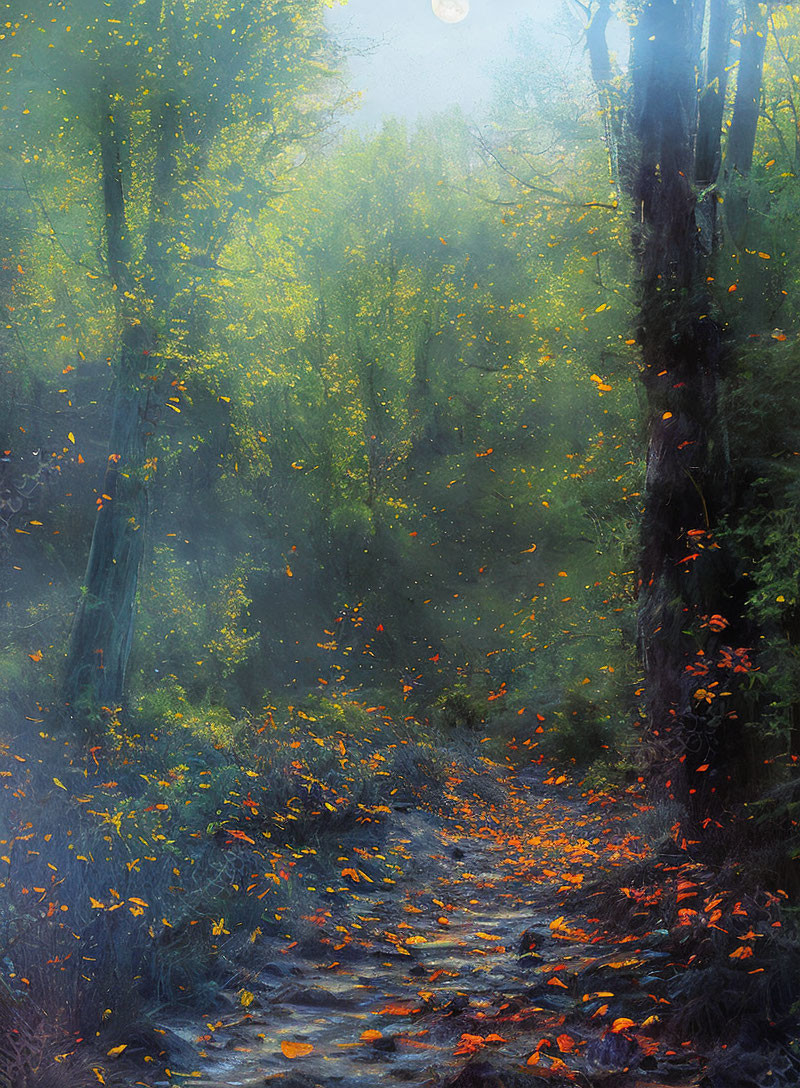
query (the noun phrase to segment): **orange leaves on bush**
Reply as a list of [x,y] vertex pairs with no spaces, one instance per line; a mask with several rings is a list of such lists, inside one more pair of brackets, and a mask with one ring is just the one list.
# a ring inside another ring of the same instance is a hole
[[311,1044],[286,1040],[281,1041],[281,1049],[285,1057],[291,1059],[295,1059],[304,1057],[311,1053],[314,1049],[313,1045]]

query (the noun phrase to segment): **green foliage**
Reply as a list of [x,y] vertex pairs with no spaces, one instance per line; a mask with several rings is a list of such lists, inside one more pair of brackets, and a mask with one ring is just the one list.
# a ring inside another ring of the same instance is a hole
[[585,685],[567,689],[560,706],[553,714],[553,724],[541,738],[540,746],[547,758],[553,758],[562,763],[574,763],[582,767],[604,757],[617,754],[624,735],[624,728],[620,718],[618,701],[609,698],[597,700],[595,693],[589,693]]
[[489,712],[489,705],[484,697],[469,688],[466,684],[461,683],[444,690],[438,695],[434,705],[438,712],[439,720],[443,727],[449,729],[475,729],[485,722]]
[[193,705],[187,700],[186,691],[174,680],[168,679],[160,685],[142,694],[139,700],[138,712],[144,728],[161,731],[166,730],[174,740],[179,730],[185,729],[191,735],[185,743],[211,743],[215,748],[230,750],[235,746],[237,737],[235,720],[226,708],[209,702]]

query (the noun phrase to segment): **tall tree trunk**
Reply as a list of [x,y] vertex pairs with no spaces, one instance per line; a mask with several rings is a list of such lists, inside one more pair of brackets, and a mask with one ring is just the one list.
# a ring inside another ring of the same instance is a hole
[[734,172],[746,177],[752,167],[756,131],[760,113],[759,108],[768,24],[768,9],[771,5],[764,5],[755,0],[746,0],[744,21],[742,31],[736,93],[733,113],[726,151],[726,171],[729,175]]
[[121,327],[114,410],[109,438],[109,456],[98,507],[82,593],[73,622],[65,669],[64,698],[73,717],[85,728],[95,727],[99,708],[116,708],[121,701],[132,639],[139,571],[143,554],[148,508],[143,466],[146,459],[147,400],[143,375],[155,346],[155,334],[144,317],[131,269],[132,254],[126,206],[127,171],[124,166],[128,148],[124,114],[112,112],[110,96],[104,93],[100,118],[100,139],[107,262]]
[[730,0],[708,0],[708,34],[705,46],[705,62],[703,66],[699,102],[695,165],[695,182],[701,190],[715,184],[719,175],[721,152],[721,137],[728,79],[728,60],[730,49],[730,40],[734,12]]
[[[706,189],[714,185],[719,165],[719,100],[698,97],[697,81],[705,5],[691,0],[645,0],[635,32],[632,57],[632,98],[629,121],[632,167],[630,174],[634,216],[633,242],[639,278],[639,331],[649,418],[645,503],[640,549],[638,639],[646,680],[647,702],[646,736],[657,777],[686,807],[689,828],[697,839],[710,814],[717,813],[736,776],[734,742],[737,719],[729,696],[717,693],[731,687],[732,671],[716,670],[729,644],[741,646],[742,627],[732,563],[715,537],[730,494],[728,471],[717,432],[718,393],[723,354],[720,329],[712,317],[707,282],[715,234],[714,212],[704,192],[697,198],[695,180]],[[709,42],[706,61],[710,70],[724,68],[721,49],[727,16],[721,5],[712,6],[711,28],[718,40]]]

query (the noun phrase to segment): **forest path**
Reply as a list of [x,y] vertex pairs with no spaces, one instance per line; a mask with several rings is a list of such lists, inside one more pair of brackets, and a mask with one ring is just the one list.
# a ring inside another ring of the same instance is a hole
[[[519,775],[486,762],[486,772],[450,778],[443,793],[419,807],[396,813],[373,857],[398,868],[396,883],[382,883],[365,850],[346,889],[328,889],[315,913],[305,916],[307,935],[278,947],[274,959],[253,968],[253,1004],[230,1013],[199,1029],[197,1023],[177,1026],[180,1035],[197,1049],[198,1088],[253,1088],[257,1086],[366,1088],[378,1084],[441,1085],[455,1081],[465,1088],[509,1088],[538,1078],[632,1086],[696,1086],[701,1076],[701,1058],[679,1045],[674,1049],[652,1037],[658,1008],[658,967],[666,956],[632,936],[608,936],[593,919],[563,915],[562,899],[601,869],[622,864],[645,851],[628,827],[630,813],[602,795],[570,797],[565,781],[532,769]],[[523,931],[536,946],[535,954],[519,957]]]

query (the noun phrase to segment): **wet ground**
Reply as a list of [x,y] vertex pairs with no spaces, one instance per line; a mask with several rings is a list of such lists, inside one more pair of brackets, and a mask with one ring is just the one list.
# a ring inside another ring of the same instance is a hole
[[450,1083],[468,1066],[464,1085],[492,1084],[490,1067],[498,1070],[497,1086],[547,1079],[643,1086],[698,1084],[702,1062],[689,1048],[656,1039],[664,954],[625,934],[610,938],[590,916],[564,915],[560,903],[600,869],[624,863],[646,852],[621,813],[601,797],[570,796],[566,782],[535,770],[520,776],[488,765],[482,777],[451,778],[437,802],[394,814],[381,844],[357,859],[341,857],[343,883],[320,892],[319,906],[279,945],[254,947],[249,990],[229,993],[230,1011],[207,1020],[168,1025],[196,1052],[191,1083],[201,1088],[253,1088],[272,1083],[290,1088],[318,1085],[364,1088],[378,1084],[436,1085]]

